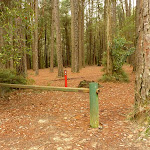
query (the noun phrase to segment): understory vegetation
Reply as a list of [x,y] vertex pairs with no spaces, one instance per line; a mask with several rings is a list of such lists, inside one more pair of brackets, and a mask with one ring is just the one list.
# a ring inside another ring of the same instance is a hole
[[8,69],[10,70],[6,69],[2,69],[4,70],[0,70],[0,83],[16,84],[27,84],[27,79],[24,77],[20,75],[17,75],[15,70],[12,70]]
[[[111,55],[112,70],[112,74],[109,74],[105,73],[102,78],[101,80],[105,82],[108,81],[114,81],[112,82],[118,81],[123,82],[127,82],[129,81],[129,77],[128,76],[124,71],[122,68],[125,63],[126,63],[127,59],[127,57],[131,56],[134,53],[135,49],[134,47],[128,48],[130,43],[131,42],[126,41],[126,39],[124,38],[115,38],[112,43],[110,49],[111,49],[110,53],[111,53],[110,57]],[[106,70],[107,64],[106,52],[104,52],[103,56],[103,60],[102,62],[104,67],[104,71]]]

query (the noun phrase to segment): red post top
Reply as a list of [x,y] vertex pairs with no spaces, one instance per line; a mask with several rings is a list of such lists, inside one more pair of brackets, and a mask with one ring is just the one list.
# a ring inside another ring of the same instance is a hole
[[67,73],[67,70],[64,70],[64,74],[66,77]]

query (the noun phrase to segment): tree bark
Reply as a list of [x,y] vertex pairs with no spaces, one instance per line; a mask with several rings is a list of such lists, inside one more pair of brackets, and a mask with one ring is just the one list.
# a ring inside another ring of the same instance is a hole
[[72,26],[71,32],[72,30],[71,34],[72,40],[72,72],[79,72],[79,32],[78,21],[79,13],[78,15],[79,11],[79,1],[75,0],[71,0],[71,11],[72,19],[71,24],[72,22],[71,28]]
[[74,72],[75,68],[74,69],[75,65],[75,50],[74,45],[75,47],[74,40],[74,0],[70,0],[71,6],[71,71]]
[[132,8],[131,4],[131,0],[129,0],[129,16],[131,16],[131,6]]
[[50,72],[53,72],[54,70],[54,20],[55,22],[54,15],[54,2],[53,1],[51,2],[52,8],[52,16],[51,29],[51,45],[50,58]]
[[126,13],[126,17],[129,17],[129,9],[128,0],[125,0]]
[[81,3],[82,16],[81,25],[82,39],[81,38],[82,46],[82,58],[83,56],[82,61],[82,66],[85,67],[85,58],[84,45],[84,6],[85,0],[82,0]]
[[58,69],[58,77],[62,77],[64,76],[63,67],[62,51],[62,45],[61,38],[60,25],[59,10],[59,0],[54,0],[54,5],[55,19],[56,34],[56,41],[57,55]]
[[116,21],[117,23],[116,16],[116,0],[113,0],[112,3],[112,38],[114,38],[116,34]]
[[17,44],[16,42],[17,45],[16,45],[19,50],[20,50],[19,53],[21,56],[21,58],[16,66],[16,71],[18,75],[21,75],[25,77],[27,76],[27,66],[26,62],[27,64],[26,59],[26,51],[25,46],[26,48],[25,41],[25,35],[24,31],[25,31],[24,27],[22,25],[22,21],[20,17],[17,17],[16,20],[16,28],[17,38],[16,36],[17,40]]
[[136,65],[137,63],[136,70],[136,86],[135,101],[135,105],[137,109],[141,112],[144,107],[144,105],[149,103],[150,99],[150,1],[148,0],[139,0],[138,3],[139,8],[137,16],[138,18],[138,28],[137,33],[138,31],[138,37],[136,50],[137,60]]
[[107,58],[106,73],[107,74],[111,75],[112,73],[112,67],[111,52],[110,48],[111,40],[111,36],[110,21],[111,10],[110,7],[111,3],[110,0],[105,0],[106,10],[106,48]]
[[39,74],[38,59],[38,0],[35,0],[35,31],[34,36],[35,34],[34,39],[34,63],[35,71],[35,75],[38,75]]
[[[3,37],[3,29],[4,28],[0,27],[0,52],[2,52],[2,48],[4,44]],[[2,58],[0,58],[0,68],[4,69],[2,68],[4,68],[4,64],[2,64]]]
[[78,19],[79,23],[79,67],[81,70],[82,66],[82,57],[83,59],[82,54],[82,12],[81,1],[83,0],[79,0],[79,21]]
[[[14,69],[14,65],[13,56],[13,31],[11,29],[10,34],[10,42],[12,49],[10,61],[10,69]],[[12,16],[10,19],[10,24],[13,28],[13,25]]]

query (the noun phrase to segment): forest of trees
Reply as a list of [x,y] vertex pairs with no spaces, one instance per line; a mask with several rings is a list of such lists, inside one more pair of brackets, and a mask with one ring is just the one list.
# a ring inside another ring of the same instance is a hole
[[136,85],[136,104],[140,109],[149,100],[150,92],[150,61],[149,57],[150,47],[150,4],[149,0],[123,0],[45,0],[0,0],[0,68],[15,69],[17,73],[27,77],[27,69],[33,69],[37,76],[39,72],[38,70],[42,68],[50,68],[50,72],[53,72],[54,67],[58,67],[58,77],[63,77],[63,67],[71,67],[72,72],[79,72],[84,67],[88,65],[97,65],[99,66],[104,65],[105,75],[116,77],[119,73],[119,75],[123,74],[122,66],[126,62],[133,66],[133,71],[137,70]]
[[[112,60],[108,56],[113,46],[114,40],[120,44],[117,46],[125,46],[121,55],[128,55],[122,53],[135,46],[136,42],[135,17],[135,8],[131,2],[119,0],[120,1],[112,0],[114,1],[104,0],[106,1],[98,0],[60,0],[19,0],[15,1],[9,0],[2,0],[0,7],[1,8],[0,17],[1,22],[0,23],[0,47],[1,67],[8,68],[16,68],[18,73],[21,74],[27,75],[27,69],[34,69],[37,76],[38,74],[38,69],[50,67],[50,71],[53,72],[53,67],[58,66],[58,76],[63,76],[63,67],[71,67],[73,72],[77,72],[87,65],[102,65],[102,59],[106,52],[107,54],[107,64],[111,64],[107,68],[107,72],[112,72]],[[133,57],[129,57],[127,61],[132,64],[134,63]],[[119,39],[123,39],[120,42]]]

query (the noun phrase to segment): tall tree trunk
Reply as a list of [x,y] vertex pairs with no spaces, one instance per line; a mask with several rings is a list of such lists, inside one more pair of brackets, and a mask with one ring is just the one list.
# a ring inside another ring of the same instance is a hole
[[117,23],[116,16],[116,0],[113,0],[112,3],[112,38],[114,38],[116,34],[116,21]]
[[34,61],[33,64],[34,62],[35,71],[35,75],[38,75],[39,74],[38,59],[38,0],[35,0],[35,31],[34,36],[35,34],[34,39]]
[[71,0],[71,7],[72,19],[71,24],[72,22],[72,27],[71,31],[72,30],[71,34],[72,40],[72,71],[75,72],[79,72],[79,32],[78,21],[79,5],[79,1],[75,0]]
[[69,25],[66,21],[65,35],[66,33],[66,57],[67,61],[66,59],[67,63],[67,66],[70,66],[71,62],[70,63],[71,58],[70,45],[70,37],[68,31],[69,33],[68,29],[68,25]]
[[[136,0],[136,12],[135,25],[135,32],[136,38],[134,39],[136,39],[135,41],[136,45],[135,43],[136,47],[137,47],[138,36],[138,32],[139,20],[139,1],[141,0]],[[133,71],[136,71],[137,61],[137,57],[136,56],[138,55],[138,51],[136,50],[134,55],[133,53],[134,57],[133,55],[134,59],[133,66]],[[137,49],[137,48],[136,48],[136,49]]]
[[[23,26],[21,26],[22,22],[21,18],[19,17],[17,17],[16,20],[16,30],[17,28],[16,32],[17,34],[17,38],[18,42],[17,40],[17,45],[16,45],[19,50],[20,50],[19,54],[21,55],[21,59],[20,59],[18,64],[16,66],[16,71],[18,75],[21,75],[25,77],[27,76],[27,66],[26,62],[27,64],[26,59],[26,51],[25,46],[26,48],[25,41],[25,35]],[[18,46],[19,44],[19,48]]]
[[93,46],[94,42],[93,44],[94,39],[93,32],[93,19],[92,21],[93,17],[93,0],[89,0],[89,49],[90,53],[89,60],[89,65],[93,65],[94,58],[93,60],[94,53],[93,50]]
[[[3,37],[3,29],[4,28],[0,27],[0,53],[2,50],[2,48],[4,44]],[[4,68],[4,64],[2,64],[2,58],[0,58],[0,68]]]
[[[144,109],[144,105],[147,104],[149,104],[150,100],[150,1],[148,0],[139,0],[137,4],[139,4],[139,10],[137,15],[138,19],[138,38],[136,50],[137,52],[137,56],[136,79],[136,86],[135,101],[135,105],[139,112],[140,110],[140,112]],[[149,110],[145,110],[148,112],[149,112]]]
[[121,21],[122,19],[122,24],[124,24],[125,18],[125,14],[123,2],[124,1],[120,0],[121,5],[122,9],[122,16],[119,17],[122,17]]
[[87,6],[86,8],[86,44],[87,42],[86,49],[86,63],[89,64],[90,54],[89,41],[89,22],[88,11],[89,13]]
[[62,77],[64,76],[63,67],[62,51],[62,45],[61,38],[60,25],[59,10],[59,0],[54,0],[54,5],[55,19],[56,33],[56,40],[57,54],[58,69],[58,77]]
[[[104,5],[104,24],[102,28],[103,28],[103,32],[102,30],[103,34],[103,39],[104,37],[103,42],[103,53],[106,52],[107,48],[106,34],[106,30],[107,18],[106,19],[107,15],[107,11],[106,13],[107,9],[106,4],[106,0],[103,2],[105,2]],[[105,55],[101,56],[104,57],[104,56]]]
[[[13,31],[11,29],[10,34],[10,42],[12,49],[10,63],[10,69],[14,69],[13,55]],[[12,16],[10,19],[10,24],[13,28]]]
[[131,16],[131,6],[132,8],[131,4],[131,0],[129,0],[129,16]]
[[81,3],[82,16],[81,25],[81,29],[82,35],[81,38],[82,36],[81,42],[82,40],[82,58],[83,56],[82,61],[82,66],[85,67],[85,58],[84,45],[84,6],[85,0],[82,0]]
[[75,50],[74,37],[74,0],[70,0],[71,6],[71,71],[74,72],[75,68],[74,69],[75,65]]
[[82,12],[81,1],[83,0],[79,0],[79,20],[78,18],[79,24],[79,67],[81,70],[82,66],[82,58],[83,60],[82,53],[82,43],[83,45],[82,40]]
[[47,28],[45,23],[45,68],[48,68],[48,56],[47,43]]
[[52,17],[51,28],[51,45],[50,58],[50,72],[53,72],[54,71],[53,67],[54,69],[54,23],[55,25],[54,20],[55,22],[54,15],[54,2],[53,1],[51,2],[52,8],[52,14],[51,12]]
[[112,72],[112,67],[111,52],[110,48],[111,40],[111,31],[110,26],[111,28],[110,21],[111,11],[110,7],[111,3],[110,0],[105,0],[106,10],[106,46],[107,58],[106,73],[106,74],[110,74],[111,76]]
[[126,17],[129,17],[129,9],[128,0],[125,0],[126,13]]

